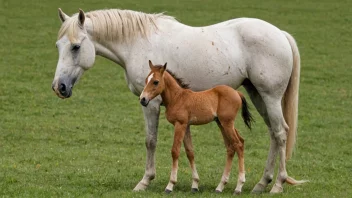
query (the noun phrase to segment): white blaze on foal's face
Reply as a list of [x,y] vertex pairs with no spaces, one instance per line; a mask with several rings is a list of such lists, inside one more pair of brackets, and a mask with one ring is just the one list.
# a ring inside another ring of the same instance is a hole
[[166,63],[163,67],[162,65],[153,66],[150,60],[149,64],[151,71],[145,80],[145,84],[146,84],[140,96],[140,101],[143,106],[147,106],[150,100],[154,99],[154,98],[162,93],[164,89],[165,85],[164,86],[163,74],[166,68]]
[[154,74],[153,73],[150,75],[149,76],[147,79],[147,85],[153,77]]

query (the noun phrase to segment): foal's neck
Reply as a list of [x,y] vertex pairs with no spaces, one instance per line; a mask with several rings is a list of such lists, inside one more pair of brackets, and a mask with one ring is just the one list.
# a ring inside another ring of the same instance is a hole
[[178,97],[183,93],[185,89],[181,87],[173,77],[166,71],[165,72],[163,77],[164,79],[165,87],[163,92],[161,94],[162,99],[164,104],[166,108],[170,105],[173,104],[178,101]]

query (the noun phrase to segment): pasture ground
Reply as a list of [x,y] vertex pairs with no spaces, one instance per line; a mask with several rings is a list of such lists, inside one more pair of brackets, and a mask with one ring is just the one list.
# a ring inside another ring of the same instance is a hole
[[[145,160],[145,135],[142,111],[137,99],[128,89],[124,80],[123,71],[118,65],[102,58],[97,58],[95,65],[90,71],[86,72],[80,82],[75,88],[72,98],[65,100],[58,99],[50,89],[55,70],[58,56],[55,46],[56,39],[60,24],[57,14],[57,8],[61,7],[67,14],[74,14],[80,7],[86,11],[107,8],[117,8],[143,11],[150,13],[167,11],[166,14],[174,16],[183,23],[195,26],[203,26],[238,17],[253,17],[263,19],[292,34],[297,41],[301,54],[302,69],[301,75],[298,142],[295,154],[288,164],[288,174],[298,179],[309,179],[310,183],[295,187],[285,185],[284,193],[277,196],[290,197],[350,197],[352,180],[351,118],[352,94],[352,72],[351,1],[344,0],[336,1],[327,0],[313,1],[294,0],[288,1],[262,0],[238,1],[225,0],[219,1],[208,0],[196,1],[181,0],[167,1],[161,0],[139,1],[134,0],[74,1],[44,0],[40,1],[0,0],[0,163],[0,197],[164,197],[163,191],[168,182],[171,165],[170,150],[173,136],[172,127],[161,113],[161,119],[156,157],[157,177],[145,192],[136,193],[131,191],[143,175]],[[215,124],[192,128],[201,192],[197,194],[190,193],[191,173],[184,151],[181,152],[179,181],[171,197],[230,197],[234,189],[237,175],[237,158],[234,162],[233,173],[222,195],[215,195],[214,190],[220,179],[225,161],[225,151],[220,133]],[[251,104],[254,115],[257,121],[252,132],[245,128],[239,118],[236,124],[245,140],[245,152],[247,179],[242,197],[249,197],[251,190],[261,177],[269,148],[269,136],[263,122]],[[260,197],[270,197],[267,192]]]

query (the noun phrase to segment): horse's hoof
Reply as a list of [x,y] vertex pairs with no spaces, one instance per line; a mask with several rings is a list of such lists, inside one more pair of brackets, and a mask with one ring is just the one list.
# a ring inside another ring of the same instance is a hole
[[283,191],[283,187],[281,187],[275,184],[272,188],[270,192],[272,194],[282,193]]
[[234,195],[241,195],[241,191],[239,191],[235,190]]
[[141,183],[136,184],[138,185],[132,190],[136,192],[138,191],[142,191],[146,190],[146,189],[148,185],[146,185],[140,182]]
[[191,191],[193,193],[195,193],[199,192],[199,189],[197,188],[192,188]]
[[223,192],[219,190],[215,190],[215,193],[218,194],[222,193]]
[[259,183],[257,184],[256,185],[251,192],[253,194],[260,194],[264,192],[265,188],[266,187],[262,184]]
[[170,194],[172,191],[173,190],[165,189],[165,193],[168,194]]

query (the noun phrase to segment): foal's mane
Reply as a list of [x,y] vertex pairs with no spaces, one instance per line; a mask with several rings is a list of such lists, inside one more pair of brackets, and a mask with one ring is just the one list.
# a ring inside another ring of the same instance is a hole
[[[93,38],[99,41],[109,41],[116,40],[125,41],[133,39],[139,36],[145,37],[145,38],[149,35],[151,31],[155,31],[159,29],[156,24],[156,20],[160,18],[175,20],[174,17],[168,16],[162,13],[154,14],[149,14],[141,12],[129,10],[111,9],[105,10],[99,10],[88,12],[84,15],[92,21],[93,29]],[[73,44],[76,39],[77,33],[79,29],[78,17],[71,17],[64,22],[61,27],[58,34],[58,39],[62,38],[67,32],[69,39]],[[78,16],[76,14],[72,16]]]
[[182,78],[177,77],[174,73],[167,69],[166,71],[174,78],[179,85],[181,87],[185,89],[189,89],[189,87],[190,89],[189,84],[184,83],[182,79]]

